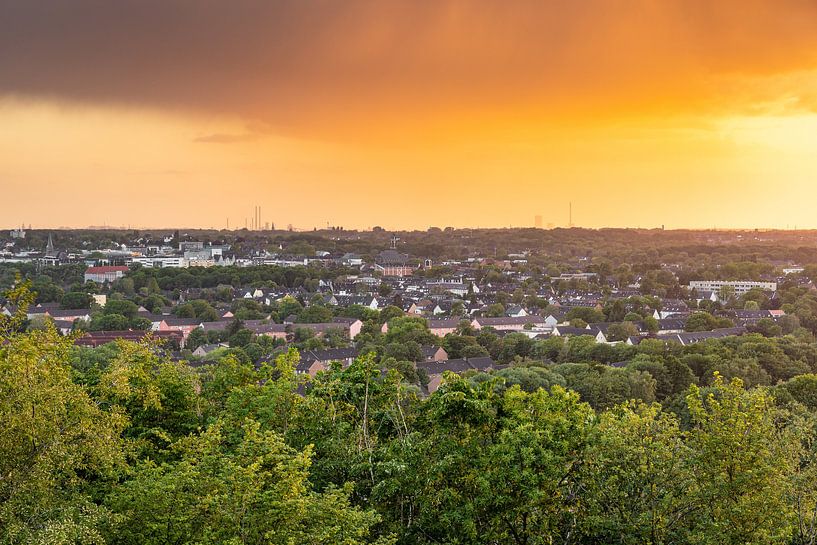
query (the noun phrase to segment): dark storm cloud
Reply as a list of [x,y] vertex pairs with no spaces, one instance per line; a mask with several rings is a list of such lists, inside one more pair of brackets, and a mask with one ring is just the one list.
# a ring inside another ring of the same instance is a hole
[[766,74],[814,66],[817,43],[817,9],[812,1],[717,0],[527,2],[420,0],[411,2],[300,0],[289,2],[238,0],[76,0],[70,1],[0,0],[0,93],[111,104],[135,104],[233,114],[281,128],[405,115],[419,111],[432,114],[460,107],[493,108],[519,101],[590,102],[600,97],[646,100],[646,92],[678,94],[678,101],[712,99],[704,78],[714,73]]

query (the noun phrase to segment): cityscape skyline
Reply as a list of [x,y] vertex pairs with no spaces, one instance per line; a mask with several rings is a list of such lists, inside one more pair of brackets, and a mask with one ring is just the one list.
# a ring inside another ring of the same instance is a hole
[[547,223],[564,224],[569,201],[580,207],[575,223],[588,227],[658,226],[743,228],[794,225],[817,227],[810,203],[817,195],[817,33],[817,5],[797,0],[775,3],[757,0],[633,2],[615,6],[603,0],[571,5],[553,2],[500,6],[490,1],[417,3],[259,3],[246,0],[197,6],[174,0],[157,5],[128,0],[104,5],[88,0],[43,9],[27,1],[10,0],[0,23],[0,182],[10,225],[40,217],[44,225],[77,227],[101,223],[214,227],[243,221],[248,203],[264,202],[264,215],[283,225],[321,226],[329,222],[357,229],[387,223],[395,227],[528,225],[537,214]]

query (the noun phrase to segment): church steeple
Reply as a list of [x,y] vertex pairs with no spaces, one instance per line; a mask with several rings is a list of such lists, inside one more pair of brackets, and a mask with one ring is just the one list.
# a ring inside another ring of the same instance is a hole
[[50,253],[54,251],[54,247],[51,233],[49,233],[48,240],[46,248],[46,254]]

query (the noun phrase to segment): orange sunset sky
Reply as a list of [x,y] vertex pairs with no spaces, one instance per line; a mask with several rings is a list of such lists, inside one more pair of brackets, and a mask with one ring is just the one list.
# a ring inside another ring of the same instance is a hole
[[0,0],[0,224],[46,227],[101,225],[216,227],[242,227],[254,204],[262,205],[263,220],[303,228],[318,226],[425,228],[429,226],[532,226],[536,214],[547,224],[566,225],[568,204],[573,201],[574,223],[581,226],[703,227],[817,227],[817,3],[813,0],[633,0],[517,1],[481,0],[349,1],[75,0],[70,2]]

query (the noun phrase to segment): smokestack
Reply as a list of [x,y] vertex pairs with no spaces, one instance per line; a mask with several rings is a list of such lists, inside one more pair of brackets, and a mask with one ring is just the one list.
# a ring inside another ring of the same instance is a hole
[[258,209],[258,229],[261,230],[262,228],[261,210],[261,206],[259,204]]

